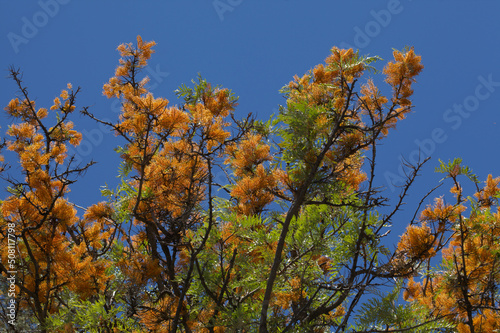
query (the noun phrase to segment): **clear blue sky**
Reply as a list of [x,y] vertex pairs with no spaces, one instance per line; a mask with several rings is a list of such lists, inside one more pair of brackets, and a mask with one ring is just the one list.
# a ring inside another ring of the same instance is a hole
[[[500,175],[498,145],[500,138],[500,2],[495,0],[471,1],[392,0],[376,1],[258,1],[252,0],[158,1],[91,1],[59,0],[19,1],[0,2],[1,46],[0,66],[3,73],[0,83],[0,102],[4,107],[17,92],[13,81],[4,78],[10,65],[21,68],[30,93],[40,106],[50,107],[52,100],[69,83],[83,88],[76,105],[87,106],[100,118],[116,119],[117,107],[102,95],[102,85],[113,75],[118,59],[117,46],[124,42],[134,42],[137,35],[158,42],[149,67],[154,95],[167,97],[173,104],[178,103],[173,92],[181,83],[188,83],[199,73],[211,82],[230,88],[241,98],[237,113],[242,117],[251,112],[265,120],[284,101],[278,90],[296,74],[300,75],[324,60],[332,46],[351,46],[366,54],[379,55],[386,60],[391,59],[392,49],[412,45],[423,58],[425,68],[414,88],[415,111],[385,140],[379,151],[378,184],[386,186],[393,197],[397,194],[388,183],[387,176],[396,177],[401,155],[410,160],[421,145],[424,156],[432,156],[408,202],[413,205],[440,177],[433,172],[439,158],[445,160],[460,156],[483,180],[488,173]],[[99,200],[99,186],[114,182],[119,159],[113,148],[122,142],[90,120],[76,114],[76,128],[84,133],[83,146],[76,152],[84,163],[92,159],[98,162],[73,189],[69,199],[85,207]],[[1,132],[5,131],[10,120],[2,114],[0,118]],[[412,212],[414,207],[406,206],[406,214]]]

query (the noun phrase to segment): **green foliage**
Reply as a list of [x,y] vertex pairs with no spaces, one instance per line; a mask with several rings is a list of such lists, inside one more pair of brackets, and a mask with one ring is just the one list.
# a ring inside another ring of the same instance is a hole
[[276,140],[278,131],[277,126],[280,121],[274,114],[271,114],[271,115],[267,121],[258,120],[258,119],[253,122],[253,129],[251,129],[260,135],[269,142],[271,138]]
[[451,176],[464,175],[472,181],[478,185],[479,181],[477,177],[468,166],[462,166],[462,158],[456,158],[452,161],[446,163],[439,159],[440,164],[439,167],[436,167],[436,172],[447,174],[443,180]]
[[358,49],[354,54],[354,56],[346,62],[336,63],[333,64],[332,69],[341,69],[344,71],[348,70],[354,67],[363,64],[364,68],[370,71],[375,74],[379,72],[372,64],[376,62],[383,60],[381,57],[377,56],[360,55]]
[[69,299],[68,306],[60,309],[58,313],[51,316],[48,320],[47,329],[51,332],[66,330],[70,327],[82,332],[97,333],[108,331],[112,332],[115,328],[119,332],[131,332],[136,329],[141,329],[135,320],[125,315],[123,306],[117,303],[113,305],[109,306],[109,299],[102,295],[98,295],[98,298],[93,300],[84,300],[72,297]]
[[[199,72],[198,75],[198,82],[192,80],[193,85],[194,83],[194,88],[189,87],[183,83],[175,92],[178,98],[183,98],[185,103],[189,105],[195,105],[199,103],[203,102],[203,96],[207,94],[207,92],[211,94],[219,90],[222,86],[218,85],[213,88],[207,80],[203,78]],[[229,101],[232,103],[236,103],[238,99],[229,89]]]
[[412,333],[443,332],[452,332],[455,326],[444,320],[434,320],[428,316],[428,312],[421,306],[415,303],[402,303],[399,298],[401,294],[404,281],[400,279],[396,281],[393,290],[385,293],[381,290],[374,290],[375,297],[369,299],[361,305],[359,313],[355,316],[356,326],[355,331],[360,332],[383,331],[387,330],[391,332],[400,330],[406,332]]
[[[272,261],[272,254],[261,250],[276,241],[279,235],[275,232],[267,232],[266,226],[269,222],[257,216],[242,217],[228,211],[231,202],[218,197],[215,214],[219,227],[211,231],[206,247],[206,251],[202,251],[197,258],[199,264],[196,271],[197,276],[194,280],[189,292],[190,297],[196,298],[201,297],[197,303],[201,310],[206,308],[212,301],[206,294],[207,290],[220,291],[211,296],[220,297],[221,281],[226,281],[229,273],[232,277],[231,282],[226,286],[224,301],[217,309],[220,313],[220,321],[233,328],[248,328],[258,319],[260,307],[253,300],[253,295],[264,288],[267,275],[267,270],[263,267],[268,267]],[[206,226],[199,229],[193,240],[198,243],[205,233]],[[232,228],[227,229],[230,224]]]

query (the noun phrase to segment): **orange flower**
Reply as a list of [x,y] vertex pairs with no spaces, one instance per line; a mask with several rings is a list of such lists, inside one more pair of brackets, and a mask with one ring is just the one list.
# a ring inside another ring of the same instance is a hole
[[414,259],[418,258],[425,259],[432,257],[436,254],[435,250],[432,248],[435,241],[435,237],[431,233],[430,228],[423,223],[422,226],[411,225],[407,227],[406,232],[402,235],[397,247],[399,251],[403,253],[409,258]]

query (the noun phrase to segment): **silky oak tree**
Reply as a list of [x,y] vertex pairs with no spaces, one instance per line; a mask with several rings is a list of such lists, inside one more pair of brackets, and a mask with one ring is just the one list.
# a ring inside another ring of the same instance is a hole
[[[11,101],[5,110],[20,124],[11,124],[7,149],[17,153],[26,180],[12,181],[11,194],[2,204],[2,237],[5,242],[8,223],[14,224],[18,241],[18,307],[33,327],[56,332],[378,332],[416,332],[434,330],[488,331],[496,319],[498,272],[498,249],[494,246],[496,215],[488,210],[496,203],[498,181],[489,178],[486,188],[478,190],[474,213],[464,218],[464,199],[456,183],[457,205],[449,206],[438,200],[434,208],[426,208],[417,222],[413,219],[394,250],[383,240],[424,162],[407,166],[408,179],[394,205],[383,214],[379,210],[390,202],[375,185],[377,146],[412,109],[412,86],[424,66],[412,48],[393,52],[394,60],[388,62],[380,73],[374,66],[379,57],[365,57],[354,51],[334,48],[324,62],[301,77],[297,76],[281,90],[287,101],[268,122],[236,116],[237,98],[226,88],[212,85],[200,77],[190,86],[183,85],[175,92],[182,102],[172,107],[167,99],[155,96],[148,90],[148,79],[142,72],[153,52],[154,43],[137,38],[137,43],[118,46],[121,57],[114,76],[103,86],[104,95],[121,102],[121,113],[117,122],[104,121],[84,107],[81,113],[107,126],[124,142],[116,149],[122,159],[119,170],[120,184],[115,188],[103,187],[105,200],[85,209],[79,218],[75,206],[64,199],[69,187],[92,163],[76,167],[66,152],[66,144],[77,144],[81,137],[67,120],[73,111],[76,92],[69,87],[54,102],[55,126],[44,125],[47,109],[36,110],[17,71],[10,71],[24,98]],[[445,270],[431,270],[432,259],[442,253]],[[455,176],[469,171],[456,164],[446,166]],[[370,76],[383,76],[387,87],[378,88]],[[2,274],[6,278],[6,254],[2,253]],[[402,293],[407,302],[397,300]],[[479,243],[484,250],[474,250]]]
[[[409,279],[404,294],[405,299],[421,304],[435,317],[444,317],[454,324],[460,333],[483,332],[495,332],[500,330],[500,297],[498,289],[500,281],[500,213],[498,202],[500,196],[499,179],[488,176],[483,188],[477,178],[467,167],[462,166],[459,158],[452,162],[442,163],[438,171],[445,174],[445,178],[451,180],[452,184],[450,191],[455,197],[453,204],[446,204],[442,197],[436,199],[435,204],[427,207],[421,214],[422,225],[418,227],[421,235],[415,235],[407,231],[408,240],[402,239],[406,246],[417,252],[419,247],[425,247],[424,243],[437,243],[435,235],[449,235],[450,239],[447,246],[442,251],[441,264],[432,270],[430,264],[420,272],[421,281],[417,283],[413,277]],[[466,196],[458,177],[465,177],[475,185],[476,189],[474,196]],[[435,244],[427,253],[428,257],[435,256]],[[432,223],[434,231],[424,225]],[[464,213],[469,209],[468,218]],[[445,229],[450,232],[444,234]]]
[[[107,268],[106,262],[100,260],[98,250],[102,245],[101,240],[110,238],[102,227],[77,218],[75,207],[65,197],[69,190],[69,186],[77,180],[93,162],[80,166],[74,165],[72,158],[67,156],[67,144],[78,145],[82,135],[73,129],[73,123],[68,120],[75,109],[75,99],[80,89],[73,90],[71,84],[56,97],[50,111],[43,107],[37,108],[34,101],[30,99],[27,88],[23,86],[20,72],[11,67],[10,72],[19,89],[22,97],[13,99],[5,109],[18,123],[11,125],[7,132],[10,138],[6,143],[7,150],[17,154],[19,162],[19,172],[2,177],[11,184],[8,189],[11,195],[1,202],[0,209],[2,213],[0,220],[1,237],[2,244],[11,245],[11,241],[15,239],[15,263],[10,262],[7,257],[8,251],[2,251],[0,267],[3,276],[12,276],[11,271],[15,271],[16,314],[31,313],[32,319],[23,318],[29,323],[21,323],[31,329],[36,325],[45,333],[48,318],[66,304],[63,295],[68,289],[84,299],[94,297],[102,291],[107,278],[104,273]],[[2,316],[7,324],[6,310],[4,302]],[[9,330],[18,331],[17,325],[8,324]],[[57,114],[49,119],[48,114],[53,111]],[[6,300],[6,293],[2,293],[2,298]]]

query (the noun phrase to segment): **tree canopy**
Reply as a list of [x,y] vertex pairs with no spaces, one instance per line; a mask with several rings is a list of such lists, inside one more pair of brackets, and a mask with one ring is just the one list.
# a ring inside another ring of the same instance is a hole
[[[301,77],[297,76],[280,90],[287,102],[267,121],[237,115],[237,97],[227,88],[211,84],[201,77],[175,91],[180,102],[177,106],[147,90],[148,78],[143,72],[156,44],[137,37],[137,42],[118,46],[120,57],[118,68],[102,89],[106,97],[120,100],[121,112],[118,121],[104,121],[88,107],[76,107],[80,89],[68,84],[49,108],[38,107],[25,86],[20,71],[12,67],[9,72],[20,92],[4,109],[13,118],[3,142],[0,176],[9,183],[8,194],[0,203],[0,240],[4,249],[0,256],[2,324],[8,331],[77,332],[492,332],[499,329],[500,236],[499,179],[489,176],[483,184],[459,159],[441,163],[442,183],[450,185],[450,194],[437,196],[433,205],[415,208],[415,215],[394,247],[386,241],[394,220],[425,161],[406,165],[407,179],[392,205],[375,181],[378,146],[412,110],[413,85],[424,66],[412,47],[393,51],[393,59],[377,70],[382,59],[335,47],[326,59]],[[80,143],[82,137],[71,120],[77,110],[116,133],[121,163],[117,168],[120,181],[116,188],[102,187],[103,200],[85,209],[68,200],[67,195],[73,183],[84,180],[84,172],[95,163],[77,164],[67,149]],[[470,182],[476,190],[467,194],[462,182]],[[436,193],[436,187],[425,198]]]

